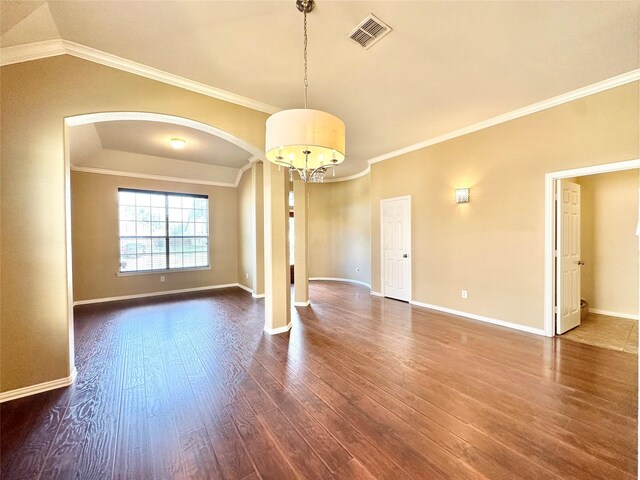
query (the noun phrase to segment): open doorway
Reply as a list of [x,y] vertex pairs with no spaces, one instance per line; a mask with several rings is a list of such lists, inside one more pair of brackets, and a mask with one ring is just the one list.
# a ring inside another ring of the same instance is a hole
[[[239,243],[236,236],[227,231],[229,225],[235,225],[240,207],[234,189],[240,185],[242,174],[256,158],[244,143],[210,125],[175,116],[134,112],[110,112],[72,117],[66,120],[67,160],[69,165],[70,225],[69,237],[72,248],[72,303],[76,305],[209,289],[229,285],[241,275],[250,287],[255,263],[250,240]],[[227,253],[246,248],[242,263]],[[243,223],[246,232],[251,228],[252,216],[246,214]]]
[[564,338],[616,350],[637,353],[639,295],[638,214],[640,171],[637,167],[596,172],[576,170],[574,176],[555,178],[553,257],[554,294],[554,334],[562,334]]

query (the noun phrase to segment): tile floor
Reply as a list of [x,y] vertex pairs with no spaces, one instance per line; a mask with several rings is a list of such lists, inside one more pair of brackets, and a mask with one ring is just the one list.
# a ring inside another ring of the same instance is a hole
[[578,342],[615,350],[638,354],[638,321],[633,320],[591,313],[590,312],[582,322],[580,326],[562,335],[562,338],[568,339]]

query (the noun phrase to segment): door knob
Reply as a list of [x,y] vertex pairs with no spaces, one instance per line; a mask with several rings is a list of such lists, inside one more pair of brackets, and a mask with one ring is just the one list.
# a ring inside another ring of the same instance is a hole
[[408,254],[403,254],[403,258],[408,258]]
[[580,260],[576,263],[581,266],[581,265],[585,265],[585,262]]

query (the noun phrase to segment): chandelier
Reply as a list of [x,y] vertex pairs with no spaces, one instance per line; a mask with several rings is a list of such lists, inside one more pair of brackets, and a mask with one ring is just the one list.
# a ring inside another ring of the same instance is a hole
[[290,181],[296,172],[304,182],[323,182],[328,170],[343,162],[345,158],[345,125],[339,118],[326,112],[307,108],[307,93],[308,89],[307,66],[307,14],[314,10],[315,0],[296,0],[297,9],[304,14],[304,109],[288,109],[272,115],[266,121],[266,157],[270,162],[289,168]]

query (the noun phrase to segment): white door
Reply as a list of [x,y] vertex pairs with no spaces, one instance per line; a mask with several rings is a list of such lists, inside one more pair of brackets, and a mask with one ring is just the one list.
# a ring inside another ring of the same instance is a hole
[[556,328],[558,335],[580,325],[580,293],[581,289],[580,270],[583,263],[580,258],[580,185],[564,180],[557,180],[556,223],[557,240],[556,253]]
[[383,253],[382,257],[383,283],[383,296],[405,301],[410,301],[411,293],[411,207],[410,197],[399,197],[391,199],[381,200],[381,211],[382,245]]

